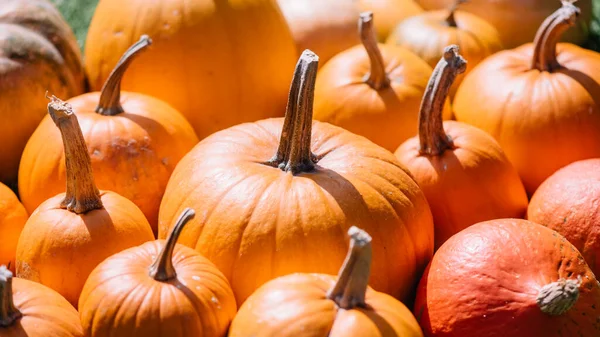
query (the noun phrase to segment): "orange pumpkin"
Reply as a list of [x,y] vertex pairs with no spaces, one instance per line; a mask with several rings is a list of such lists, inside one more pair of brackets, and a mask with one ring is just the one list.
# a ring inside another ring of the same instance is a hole
[[16,187],[19,162],[22,153],[28,139],[44,116],[45,106],[44,93],[48,90],[60,96],[70,97],[83,93],[84,87],[84,78],[80,52],[74,35],[69,26],[50,2],[38,0],[3,0],[0,9],[0,91],[2,95],[0,102],[0,143],[2,147],[0,154],[0,181]]
[[293,39],[283,16],[274,0],[230,0],[226,1],[200,0],[191,1],[185,0],[154,1],[140,0],[103,0],[98,4],[88,31],[87,41],[95,41],[85,46],[86,71],[92,90],[99,90],[113,67],[128,47],[142,34],[148,34],[154,41],[154,47],[138,59],[132,66],[122,84],[125,90],[142,93],[161,99],[172,105],[187,118],[201,139],[217,131],[236,124],[280,115],[285,103],[288,81],[287,73],[294,67],[296,51]]
[[468,0],[456,0],[455,4],[449,10],[443,10],[427,12],[406,19],[399,24],[388,38],[386,44],[402,46],[412,51],[427,62],[430,66],[435,67],[444,52],[444,48],[449,45],[459,45],[462,54],[469,62],[465,73],[457,77],[449,95],[453,97],[464,76],[485,58],[503,49],[498,31],[486,21],[470,13],[457,10],[460,5]]
[[2,238],[2,243],[0,246],[0,264],[7,264],[14,272],[16,246],[21,232],[28,218],[28,215],[23,206],[19,201],[17,197],[8,187],[1,183],[0,184],[0,238]]
[[387,38],[397,24],[401,21],[409,17],[421,14],[424,10],[413,0],[358,0],[358,6],[361,11],[372,11],[377,18],[378,22],[376,29],[378,40],[383,41]]
[[[476,1],[469,1],[463,5],[463,10],[474,14],[484,19],[496,27],[500,33],[503,44],[506,48],[514,48],[530,41],[534,38],[536,31],[548,15],[552,14],[560,5],[561,1],[557,0],[478,0]],[[592,16],[592,0],[578,0],[578,4],[583,10],[581,19],[576,27],[567,32],[563,40],[579,44],[585,41],[587,37]],[[427,10],[445,9],[452,5],[456,0],[416,0],[421,6]]]
[[[417,127],[418,114],[420,101],[432,71],[431,67],[413,53],[400,47],[378,44],[375,37],[372,13],[367,12],[360,15],[359,30],[362,43],[337,55],[320,70],[316,84],[314,113],[317,120],[330,123],[366,137],[377,144],[391,151],[395,150],[402,142],[412,136]],[[444,108],[446,118],[450,117],[449,105]]]
[[567,240],[555,231],[529,221],[516,219],[503,219],[479,223],[466,229],[449,239],[436,253],[419,285],[414,312],[426,337],[521,337],[542,336],[547,337],[580,336],[590,337],[600,335],[598,320],[600,316],[600,284],[579,253]]
[[347,231],[350,238],[350,245],[345,261],[339,272],[338,276],[318,274],[293,274],[280,277],[265,284],[248,298],[234,319],[229,333],[229,337],[264,336],[292,337],[299,336],[328,336],[332,337],[345,336],[384,336],[423,337],[421,329],[411,312],[401,303],[389,295],[375,291],[368,286],[372,255],[371,237],[365,232],[353,226]]
[[373,270],[370,281],[374,289],[401,299],[410,298],[418,277],[431,257],[433,249],[433,228],[432,217],[424,195],[410,176],[390,152],[361,137],[329,124],[312,121],[312,104],[318,57],[310,51],[305,51],[299,61],[292,81],[285,119],[270,119],[239,125],[219,132],[201,141],[178,165],[169,181],[159,214],[159,238],[165,238],[175,218],[186,207],[194,207],[199,214],[182,233],[180,242],[196,249],[214,263],[230,281],[239,306],[261,285],[274,278],[296,272],[336,273],[346,253],[345,232],[354,224],[373,234],[373,242],[377,245],[373,253]]
[[12,273],[4,266],[0,266],[0,336],[5,337],[83,337],[83,332],[77,311],[62,297],[54,291],[38,283],[13,277]]
[[161,240],[148,242],[140,246],[127,249],[108,258],[95,268],[86,282],[79,300],[79,309],[84,330],[87,337],[132,336],[160,336],[171,337],[186,336],[211,337],[225,336],[230,323],[236,312],[236,302],[232,291],[226,278],[212,263],[191,248],[176,244],[181,231],[187,222],[195,216],[194,210],[188,208],[181,214],[167,240]]
[[435,247],[437,248],[454,234],[469,226],[482,221],[510,217],[523,217],[527,208],[528,200],[525,190],[517,172],[508,160],[499,145],[490,135],[470,125],[453,121],[442,122],[442,108],[451,86],[459,74],[465,71],[466,61],[458,52],[458,46],[452,45],[444,48],[444,54],[435,69],[423,98],[419,118],[419,131],[417,136],[408,140],[399,147],[395,153],[400,162],[407,167],[425,194],[433,213],[435,228]]
[[569,44],[556,44],[560,34],[575,22],[579,9],[572,4],[564,1],[563,7],[550,16],[541,27],[534,43],[525,45],[513,50],[500,52],[488,58],[478,65],[464,80],[457,92],[453,105],[456,120],[474,125],[491,134],[500,144],[519,173],[530,196],[544,180],[560,168],[575,161],[600,156],[600,106],[597,101],[600,96],[600,71],[600,54]]
[[16,268],[17,276],[43,284],[57,291],[76,307],[84,283],[91,271],[106,258],[122,250],[154,239],[150,226],[137,206],[127,199],[113,192],[98,190],[94,183],[90,159],[77,118],[70,105],[52,96],[52,100],[48,105],[48,111],[54,122],[60,131],[63,140],[66,166],[66,193],[59,194],[45,201],[33,212],[25,225],[18,242],[16,256]]
[[600,159],[596,158],[575,162],[559,170],[542,183],[532,197],[527,213],[528,219],[557,231],[564,236],[581,252],[587,263],[596,275],[600,275],[600,214],[598,208],[598,201],[600,197]]
[[[192,127],[182,115],[166,103],[150,96],[120,90],[124,73],[136,57],[151,44],[151,40],[145,35],[124,54],[100,92],[88,93],[71,99],[67,101],[77,113],[77,117],[81,126],[92,162],[96,184],[100,189],[113,191],[134,202],[142,211],[155,231],[157,227],[159,205],[170,175],[177,163],[199,141]],[[47,199],[63,191],[66,182],[63,147],[60,133],[48,115],[38,127],[29,141],[24,151],[19,172],[19,192],[26,209],[31,212]]]

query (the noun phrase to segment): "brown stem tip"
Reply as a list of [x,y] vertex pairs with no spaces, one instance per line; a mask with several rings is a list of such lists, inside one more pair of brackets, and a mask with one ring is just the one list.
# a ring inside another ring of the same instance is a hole
[[8,327],[13,325],[18,319],[22,317],[22,313],[15,307],[13,297],[12,282],[13,274],[6,266],[2,265],[0,268],[0,328]]
[[365,49],[370,60],[370,71],[366,76],[365,82],[370,85],[373,89],[378,90],[389,87],[390,83],[389,77],[387,75],[383,58],[378,45],[373,19],[373,12],[364,12],[360,14],[358,25],[361,41]]
[[579,287],[581,284],[581,275],[576,279],[560,279],[559,281],[543,286],[538,295],[536,300],[540,310],[546,314],[554,316],[561,315],[565,313],[573,307],[579,298]]

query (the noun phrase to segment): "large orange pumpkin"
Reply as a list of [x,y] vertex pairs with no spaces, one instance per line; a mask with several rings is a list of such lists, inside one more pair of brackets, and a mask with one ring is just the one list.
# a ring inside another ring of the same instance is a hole
[[497,142],[489,135],[481,130],[467,124],[453,121],[442,121],[442,108],[451,87],[457,76],[464,71],[467,65],[465,60],[458,52],[458,46],[454,45],[445,48],[444,53],[434,71],[422,101],[419,119],[418,135],[408,140],[399,147],[395,153],[400,162],[407,167],[425,194],[433,213],[435,230],[435,247],[437,248],[454,234],[469,226],[482,221],[508,217],[523,217],[526,211],[528,202],[525,190],[517,172],[508,160]]
[[3,264],[0,268],[0,336],[5,337],[83,337],[83,332],[77,311],[62,297],[54,291],[38,283],[13,277],[12,273]]
[[436,253],[419,285],[414,312],[426,337],[553,337],[574,336],[591,337],[600,335],[598,320],[600,316],[600,284],[578,251],[563,237],[555,231],[529,221],[516,219],[503,219],[483,222],[470,227],[450,238]]
[[365,337],[369,336],[402,337],[423,337],[422,332],[416,320],[408,308],[389,295],[375,291],[368,286],[372,255],[371,237],[365,232],[353,226],[347,231],[350,238],[350,245],[345,261],[337,276],[320,274],[303,274],[297,273],[277,278],[260,287],[241,307],[232,324],[229,337],[263,336],[267,337],[325,336],[334,337],[348,336]]
[[600,210],[597,205],[600,198],[600,159],[589,159],[573,163],[559,170],[542,183],[532,197],[527,214],[528,219],[557,231],[564,236],[581,252],[587,263],[596,275],[600,275]]
[[499,52],[480,63],[464,80],[458,90],[453,103],[454,113],[456,120],[471,124],[484,130],[496,138],[519,173],[528,193],[532,194],[543,181],[558,169],[575,161],[600,156],[600,82],[600,54],[571,44],[556,44],[560,34],[575,22],[579,9],[566,1],[562,7],[549,17],[541,27],[534,43],[525,45],[513,50]]
[[5,185],[0,182],[0,237],[2,241],[0,245],[0,264],[4,264],[9,266],[14,272],[15,260],[15,253],[18,240],[21,232],[28,218],[28,214],[23,206],[19,201],[16,195]]
[[195,216],[194,210],[188,208],[181,214],[167,240],[152,241],[137,247],[129,248],[110,257],[97,266],[86,281],[79,302],[79,310],[84,331],[88,337],[142,336],[169,337],[187,336],[204,337],[214,337],[225,336],[230,323],[237,311],[235,298],[226,278],[212,263],[191,248],[176,244],[181,231],[187,222]]
[[[432,68],[415,54],[402,47],[378,44],[375,36],[372,12],[361,13],[359,20],[359,31],[362,43],[337,55],[319,71],[315,94],[315,119],[333,124],[365,137],[392,152],[405,140],[413,136],[417,126],[418,114],[421,98],[427,85],[427,80],[432,72]],[[448,104],[445,108],[446,118],[450,117],[451,112]]]
[[16,256],[16,276],[44,284],[60,293],[72,304],[76,306],[82,288],[91,270],[106,258],[122,250],[154,239],[150,226],[139,208],[129,200],[113,192],[98,190],[94,183],[90,159],[76,116],[71,106],[54,97],[48,105],[49,114],[61,133],[64,145],[66,168],[66,193],[59,194],[45,201],[33,212],[25,225],[18,242]]
[[[503,44],[506,48],[514,48],[533,39],[537,29],[547,16],[559,8],[562,0],[475,0],[466,2],[463,6],[463,10],[470,12],[484,19],[496,27],[500,33]],[[572,29],[565,35],[564,40],[578,44],[584,42],[587,37],[592,16],[592,0],[578,0],[578,4],[583,10],[581,19],[577,27]],[[416,0],[425,10],[446,9],[457,0]]]
[[200,0],[191,1],[185,0],[154,1],[140,0],[104,0],[99,2],[88,31],[86,49],[85,47],[86,70],[92,90],[99,90],[112,69],[126,49],[142,34],[148,34],[154,41],[154,47],[138,59],[130,68],[122,84],[125,90],[147,94],[165,101],[183,113],[201,139],[214,132],[239,123],[281,115],[284,106],[288,87],[288,73],[293,69],[296,56],[296,50],[290,31],[280,10],[274,0],[230,0],[226,1]]
[[223,272],[230,282],[239,305],[262,284],[276,277],[296,272],[336,273],[346,253],[346,230],[355,224],[372,234],[374,245],[371,284],[375,290],[384,292],[401,299],[408,299],[433,250],[433,226],[431,213],[423,194],[406,170],[390,152],[361,137],[329,124],[312,121],[312,104],[318,57],[307,50],[299,60],[292,82],[286,117],[243,124],[221,131],[202,141],[179,163],[170,179],[159,213],[159,238],[165,238],[175,219],[185,207],[193,207],[199,215],[183,231],[180,242],[196,249],[213,262]]
[[[178,162],[199,141],[193,129],[184,117],[168,104],[153,97],[136,93],[121,91],[121,82],[128,67],[139,54],[151,44],[151,40],[145,35],[124,54],[100,92],[94,92],[75,97],[67,101],[76,112],[92,162],[96,184],[100,189],[113,191],[134,202],[142,211],[155,231],[157,227],[159,205],[170,175]],[[60,133],[50,116],[46,116],[33,134],[24,151],[19,172],[19,188],[20,196],[27,210],[31,212],[47,199],[63,191],[66,182],[63,146]]]
[[48,90],[63,97],[70,97],[83,93],[84,79],[80,51],[73,33],[58,11],[50,2],[39,0],[3,0],[0,9],[0,141],[2,147],[0,154],[0,181],[16,187],[19,161],[26,143],[30,136],[44,116],[45,106],[44,93]]

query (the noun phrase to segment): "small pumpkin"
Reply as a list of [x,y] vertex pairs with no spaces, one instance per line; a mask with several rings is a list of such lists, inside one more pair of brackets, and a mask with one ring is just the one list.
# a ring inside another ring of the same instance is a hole
[[136,0],[101,0],[97,6],[90,24],[86,40],[95,42],[85,45],[85,67],[92,90],[100,90],[121,56],[143,33],[154,39],[153,48],[139,57],[129,70],[122,84],[124,90],[146,94],[169,103],[186,117],[200,139],[220,130],[242,122],[249,122],[263,118],[280,116],[285,103],[289,81],[287,73],[293,69],[297,55],[292,35],[275,0],[231,0],[225,1],[203,0],[180,0],[158,1]]
[[358,0],[358,4],[360,12],[371,11],[377,17],[378,23],[376,28],[377,36],[379,41],[385,41],[399,22],[407,18],[423,13],[425,11],[413,0]]
[[3,0],[0,9],[0,90],[2,94],[0,101],[0,143],[2,147],[0,154],[0,181],[16,188],[19,160],[28,139],[44,116],[45,109],[44,92],[49,91],[61,96],[70,97],[83,93],[84,89],[84,78],[80,52],[75,36],[56,8],[49,1],[35,0]]
[[462,55],[470,62],[465,72],[456,78],[455,82],[450,92],[450,96],[453,97],[457,88],[466,74],[485,58],[503,49],[498,31],[486,21],[470,13],[458,10],[459,6],[468,0],[457,0],[449,10],[442,10],[426,12],[406,19],[399,23],[390,36],[386,39],[386,44],[402,46],[412,51],[427,62],[430,66],[435,67],[444,52],[444,48],[449,45],[459,45]]
[[498,143],[488,134],[470,125],[454,121],[442,121],[442,107],[450,89],[458,75],[466,70],[466,61],[459,53],[459,48],[456,44],[444,48],[444,53],[435,69],[423,98],[419,118],[418,135],[406,141],[396,150],[395,155],[403,165],[407,167],[425,194],[433,214],[435,230],[435,245],[436,249],[454,234],[469,226],[482,221],[500,218],[523,217],[527,209],[528,199],[525,190],[517,172],[508,160]]
[[545,227],[526,220],[514,219],[503,219],[484,222],[471,226],[449,239],[436,253],[419,285],[414,312],[426,337],[519,337],[542,336],[546,337],[577,336],[591,337],[600,335],[598,320],[600,313],[600,284],[578,251],[566,239],[556,232]]
[[3,264],[0,268],[0,335],[4,337],[84,337],[78,313],[64,298],[54,291],[38,283],[13,277],[12,273]]
[[57,291],[69,301],[73,306],[77,306],[79,295],[86,279],[95,266],[108,257],[122,250],[154,239],[151,228],[144,216],[137,206],[127,199],[111,191],[100,191],[95,187],[89,154],[76,116],[71,106],[53,96],[48,106],[49,113],[60,132],[63,138],[66,167],[66,193],[61,193],[45,201],[31,214],[19,238],[16,255],[16,272],[18,277],[41,283]]
[[573,163],[557,171],[541,184],[532,197],[527,213],[527,218],[532,221],[548,227],[558,232],[565,237],[579,250],[594,273],[600,276],[600,214],[598,208],[598,201],[600,197],[600,159],[594,158]]
[[313,92],[319,57],[307,50],[299,59],[292,81],[286,117],[243,124],[219,132],[203,140],[181,160],[170,179],[161,206],[159,216],[159,238],[165,238],[176,217],[186,207],[195,208],[198,214],[182,232],[180,242],[199,251],[216,265],[229,280],[239,305],[261,285],[274,278],[296,272],[336,273],[347,251],[345,232],[354,224],[371,233],[376,247],[373,252],[373,268],[370,283],[374,289],[404,300],[410,299],[419,276],[432,256],[433,248],[433,226],[431,212],[422,191],[390,152],[361,137],[333,125],[312,120]]
[[456,94],[453,105],[456,120],[471,124],[491,134],[500,144],[519,173],[530,196],[542,182],[558,169],[575,161],[596,157],[600,157],[600,106],[598,99],[600,95],[600,71],[600,54],[571,44],[557,43],[560,34],[574,24],[580,10],[570,2],[564,2],[562,7],[547,19],[541,27],[533,44],[527,44],[513,50],[503,51],[491,56],[478,65],[463,81]]
[[337,276],[320,274],[303,274],[297,273],[277,278],[261,286],[241,307],[232,324],[229,337],[264,336],[292,337],[297,336],[326,336],[335,337],[342,336],[423,337],[422,332],[416,320],[408,308],[389,295],[375,291],[368,286],[372,255],[371,237],[365,232],[353,226],[348,231],[350,246],[345,260]]
[[[140,208],[155,231],[157,227],[159,205],[170,175],[177,163],[199,141],[192,127],[180,113],[165,102],[143,94],[121,91],[121,82],[127,69],[141,53],[149,47],[152,42],[148,36],[142,36],[123,56],[113,71],[100,92],[87,93],[73,98],[67,101],[76,112],[91,159],[96,184],[100,189],[113,191],[132,201]],[[26,209],[31,212],[47,199],[63,191],[66,182],[63,146],[60,133],[50,116],[46,116],[29,140],[22,157],[19,173],[19,192]]]
[[79,309],[83,326],[86,336],[91,337],[134,336],[159,336],[170,337],[185,336],[212,337],[225,336],[237,309],[234,295],[225,276],[209,261],[191,248],[176,244],[179,236],[186,223],[195,216],[195,212],[189,208],[181,214],[167,240],[152,241],[120,252],[106,259],[93,270],[86,282],[79,300]]
[[[319,72],[316,85],[314,113],[315,119],[333,124],[365,137],[392,152],[405,140],[412,136],[417,127],[418,113],[421,98],[427,85],[427,80],[432,72],[432,68],[415,54],[401,47],[378,44],[376,39],[372,12],[364,12],[359,17],[359,31],[362,43],[337,55],[326,64]],[[447,104],[444,108],[445,117],[449,118],[451,114],[450,108]]]
[[2,238],[2,243],[0,246],[0,264],[8,265],[14,273],[16,247],[21,232],[28,218],[28,214],[23,206],[19,201],[16,195],[5,185],[0,182],[0,238]]

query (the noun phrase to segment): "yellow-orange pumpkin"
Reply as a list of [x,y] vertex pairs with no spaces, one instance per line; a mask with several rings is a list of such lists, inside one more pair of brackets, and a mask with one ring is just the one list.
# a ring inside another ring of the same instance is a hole
[[28,218],[28,214],[23,206],[19,201],[17,197],[8,187],[1,183],[0,184],[0,237],[2,241],[0,245],[0,264],[7,265],[14,272],[16,247],[21,232]]

